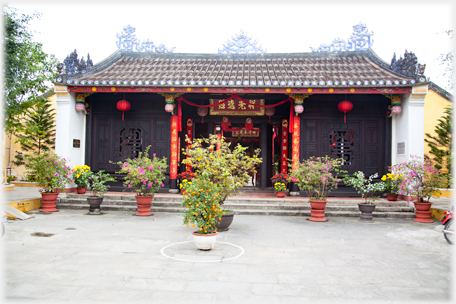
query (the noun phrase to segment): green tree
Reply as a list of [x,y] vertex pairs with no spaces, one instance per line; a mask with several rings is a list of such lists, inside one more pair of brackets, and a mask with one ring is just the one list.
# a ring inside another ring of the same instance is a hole
[[48,151],[55,148],[55,110],[51,108],[51,102],[47,99],[43,97],[38,103],[27,109],[24,113],[23,123],[18,127],[16,136],[19,138],[15,141],[21,143],[21,149],[26,152],[31,151],[35,151],[39,154],[43,151]]
[[4,78],[3,83],[4,105],[4,128],[7,133],[14,134],[15,130],[20,126],[20,121],[17,117],[22,114],[24,110],[37,103],[38,97],[48,90],[48,86],[52,80],[54,80],[57,74],[57,61],[54,55],[49,55],[43,52],[41,43],[33,41],[33,34],[29,27],[30,23],[34,18],[39,19],[41,15],[35,12],[32,16],[18,13],[17,9],[6,6],[3,7],[4,35],[3,41],[4,45]]
[[444,114],[438,121],[438,123],[435,128],[435,136],[428,133],[424,134],[426,135],[425,141],[428,145],[430,149],[429,154],[425,157],[432,159],[433,162],[436,169],[441,170],[442,168],[446,170],[451,175],[452,159],[452,119],[453,107],[452,105],[445,108]]

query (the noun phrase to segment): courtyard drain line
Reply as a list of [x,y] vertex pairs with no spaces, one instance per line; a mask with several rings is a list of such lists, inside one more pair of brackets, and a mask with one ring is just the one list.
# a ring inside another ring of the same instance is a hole
[[[164,256],[178,261],[189,262],[205,263],[214,262],[221,262],[231,260],[238,258],[244,254],[244,249],[237,245],[231,243],[221,242],[216,242],[214,248],[209,251],[200,251],[194,246],[193,241],[185,241],[171,244],[164,247],[159,252]],[[173,246],[184,247],[179,250],[179,248],[175,249],[174,253],[178,256],[172,256],[164,252],[168,249],[172,249]],[[229,250],[221,250],[220,245],[223,247],[228,246]],[[236,251],[240,251],[240,253],[236,255],[233,254],[234,250],[232,248],[236,249]],[[233,256],[225,258],[226,254],[233,255]],[[215,255],[219,253],[224,255]]]

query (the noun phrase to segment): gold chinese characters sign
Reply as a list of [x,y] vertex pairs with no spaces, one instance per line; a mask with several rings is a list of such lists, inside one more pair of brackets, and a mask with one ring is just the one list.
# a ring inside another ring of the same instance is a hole
[[245,127],[238,131],[232,131],[232,136],[235,137],[236,137],[240,135],[242,137],[259,137],[260,133],[260,129],[258,128],[252,128],[251,130],[247,130]]
[[[264,105],[264,99],[247,99],[246,102],[235,98],[233,98],[228,100],[228,101],[224,103],[210,108],[210,115],[242,115],[249,116],[253,115],[258,116],[263,116],[265,108],[261,107],[257,107],[253,105]],[[224,99],[210,99],[210,104],[213,105],[221,102]]]

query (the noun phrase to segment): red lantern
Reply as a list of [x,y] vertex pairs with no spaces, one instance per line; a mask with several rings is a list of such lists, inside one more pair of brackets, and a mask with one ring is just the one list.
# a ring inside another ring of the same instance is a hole
[[122,120],[124,120],[124,112],[130,110],[131,106],[129,102],[126,100],[124,99],[117,102],[117,108],[119,111],[123,111],[122,116]]
[[275,107],[268,107],[266,108],[265,109],[265,114],[269,117],[269,122],[271,122],[271,118],[270,117],[274,115],[275,113]]
[[203,122],[204,124],[204,119],[203,117],[207,115],[208,113],[208,108],[206,107],[198,107],[197,110],[198,115],[202,117],[202,124]]
[[353,103],[347,100],[342,100],[344,101],[339,102],[338,107],[339,110],[344,113],[344,123],[346,123],[346,117],[345,113],[349,112],[350,111],[353,109]]

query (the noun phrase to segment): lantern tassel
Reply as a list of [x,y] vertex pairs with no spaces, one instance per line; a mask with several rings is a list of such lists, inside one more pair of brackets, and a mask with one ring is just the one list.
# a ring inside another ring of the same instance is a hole
[[122,113],[122,122],[124,119],[124,110]]
[[346,113],[344,113],[344,123],[346,123]]

